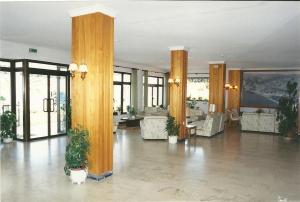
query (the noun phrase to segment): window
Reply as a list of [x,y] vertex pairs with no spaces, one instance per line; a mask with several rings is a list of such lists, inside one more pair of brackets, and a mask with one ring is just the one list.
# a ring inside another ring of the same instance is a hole
[[163,105],[163,97],[164,91],[163,86],[164,88],[164,78],[162,77],[150,77],[152,76],[148,77],[148,107],[152,107],[159,106]]
[[121,113],[125,113],[127,110],[127,106],[130,105],[131,105],[131,74],[129,73],[114,72],[114,111],[117,111],[119,107],[120,109],[121,107]]
[[10,72],[2,71],[0,71],[0,107],[0,113],[1,115],[4,111],[11,110],[11,83]]
[[209,78],[207,77],[189,77],[187,80],[187,93],[188,99],[192,99],[201,100],[207,101],[209,98]]

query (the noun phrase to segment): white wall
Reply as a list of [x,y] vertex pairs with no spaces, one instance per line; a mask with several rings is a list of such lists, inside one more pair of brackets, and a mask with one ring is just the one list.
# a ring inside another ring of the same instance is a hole
[[[67,50],[61,50],[53,48],[49,48],[40,46],[36,46],[28,44],[20,43],[13,42],[4,40],[0,40],[0,56],[1,58],[14,59],[29,59],[46,61],[53,62],[68,64],[71,62],[71,52]],[[33,48],[37,49],[37,53],[29,53],[29,48]]]

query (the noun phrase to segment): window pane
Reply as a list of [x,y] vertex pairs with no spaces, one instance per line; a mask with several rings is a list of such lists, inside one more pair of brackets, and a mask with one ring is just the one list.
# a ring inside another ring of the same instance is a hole
[[159,92],[158,103],[159,105],[163,105],[163,88],[161,87],[159,87]]
[[192,77],[187,79],[187,96],[191,98],[192,99],[194,98],[198,100],[208,100],[209,98],[209,81],[207,77]]
[[22,68],[22,62],[16,62],[15,65],[16,68]]
[[120,106],[121,108],[121,85],[114,85],[114,111],[117,111]]
[[162,85],[163,85],[163,78],[159,78],[159,84]]
[[121,78],[122,74],[120,73],[114,73],[114,81],[118,81],[120,82],[123,80]]
[[0,61],[0,67],[5,67],[9,68],[10,66],[10,62],[4,61]]
[[39,63],[29,62],[29,68],[33,68],[44,69],[52,70],[56,70],[59,68],[55,65],[45,64]]
[[17,127],[17,138],[22,139],[23,139],[23,81],[22,83],[23,79],[22,72],[16,72],[16,109]]
[[157,84],[157,77],[148,77],[148,84]]
[[68,71],[68,67],[64,66],[58,66],[59,70],[62,71]]
[[152,87],[148,87],[148,107],[152,107],[153,106],[152,101]]
[[153,97],[153,106],[157,106],[157,87],[153,87],[153,95],[152,93]]
[[131,75],[129,74],[123,74],[123,81],[126,82],[130,82],[131,80]]
[[8,72],[0,71],[0,111],[1,109],[0,114],[1,114],[5,111],[9,110],[10,112],[11,108],[11,93],[10,76],[10,72]]
[[124,84],[123,87],[123,112],[127,112],[127,106],[130,106],[131,105],[130,100],[130,94],[131,96],[130,91],[130,85],[128,84]]

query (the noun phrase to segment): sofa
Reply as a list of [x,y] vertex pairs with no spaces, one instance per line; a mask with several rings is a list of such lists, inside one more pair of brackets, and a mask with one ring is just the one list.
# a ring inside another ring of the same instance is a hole
[[224,129],[224,121],[225,117],[224,113],[215,113],[211,114],[208,114],[205,120],[199,121],[194,122],[194,125],[196,125],[196,135],[201,136],[211,137],[212,136],[223,131]]
[[168,112],[168,111],[159,107],[145,107],[144,110],[144,116],[167,116]]
[[166,131],[165,130],[165,129],[167,118],[166,116],[147,116],[142,120],[140,121],[141,133],[142,138],[145,139],[168,139],[168,136]]
[[278,128],[279,123],[276,120],[276,114],[268,113],[259,113],[243,112],[241,120],[242,131],[251,131],[264,132],[275,133],[279,133]]
[[194,109],[187,107],[186,108],[186,118],[187,116],[186,120],[187,124],[191,124],[195,125],[194,123],[198,121],[205,120],[206,116],[206,114],[200,109]]

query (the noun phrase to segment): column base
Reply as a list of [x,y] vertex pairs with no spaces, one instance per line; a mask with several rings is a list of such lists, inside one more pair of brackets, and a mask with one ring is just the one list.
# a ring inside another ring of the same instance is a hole
[[98,181],[102,180],[112,175],[113,174],[112,171],[108,171],[110,172],[106,172],[100,175],[90,174],[88,174],[87,178],[88,178]]

